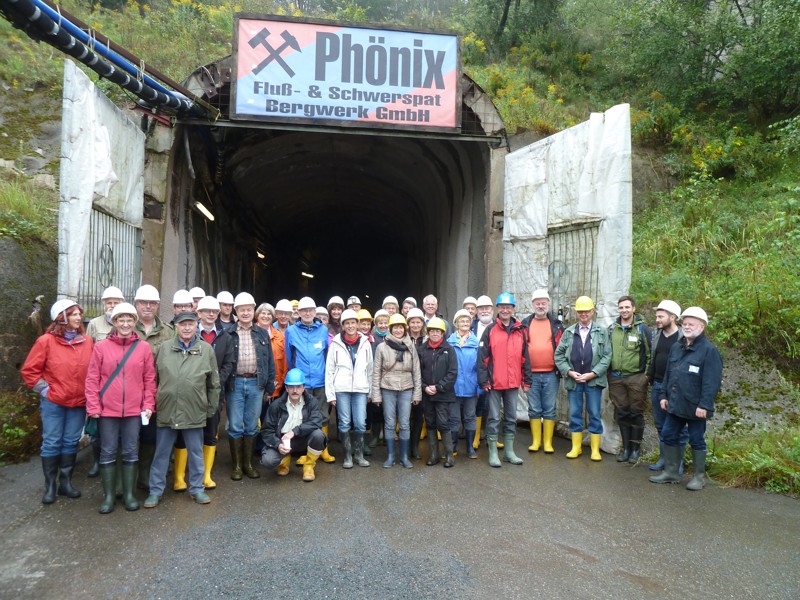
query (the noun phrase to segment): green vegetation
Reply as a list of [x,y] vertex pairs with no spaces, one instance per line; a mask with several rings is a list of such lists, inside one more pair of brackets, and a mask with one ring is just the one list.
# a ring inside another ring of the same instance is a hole
[[15,392],[0,392],[0,465],[9,462],[14,463],[26,460],[37,451],[40,445],[41,436],[37,396],[31,393]]
[[[284,0],[154,0],[145,4],[120,0],[64,0],[63,7],[179,82],[196,67],[230,54],[234,13],[249,12],[392,23],[435,29],[453,28],[461,33],[464,70],[493,97],[510,133],[528,129],[547,136],[622,101],[631,104],[633,144],[658,157],[659,169],[674,177],[674,187],[642,199],[634,220],[632,294],[646,307],[666,297],[705,307],[712,317],[709,333],[720,343],[738,346],[766,362],[777,362],[795,384],[800,377],[800,276],[800,35],[800,0],[717,1],[653,0]],[[800,425],[795,417],[782,431],[760,432],[723,426],[714,441],[709,471],[719,481],[797,495]],[[0,23],[0,80],[13,89],[32,89],[59,94],[62,55],[45,45],[37,45],[5,21]],[[0,233],[15,236],[56,236],[53,194],[40,196],[19,179],[0,179]],[[102,81],[98,84],[117,102],[125,99],[124,93]],[[4,158],[17,158],[17,152],[0,141]],[[798,406],[772,407],[796,415]]]
[[12,237],[18,241],[36,239],[55,247],[57,240],[57,223],[58,219],[57,192],[36,185],[22,175],[17,175],[9,171],[0,171],[0,235]]

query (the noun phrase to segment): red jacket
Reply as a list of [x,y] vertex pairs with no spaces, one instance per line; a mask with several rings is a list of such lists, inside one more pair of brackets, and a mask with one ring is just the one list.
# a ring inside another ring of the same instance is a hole
[[147,343],[140,341],[116,377],[109,385],[101,400],[100,392],[121,361],[133,342],[138,339],[135,335],[123,339],[114,332],[107,338],[97,343],[92,354],[85,385],[87,415],[99,415],[103,417],[125,417],[138,416],[144,409],[155,411],[156,375],[152,351]]
[[479,386],[483,389],[489,388],[499,390],[506,390],[520,388],[523,384],[529,386],[532,381],[527,343],[527,331],[516,318],[512,318],[510,325],[510,332],[507,332],[498,317],[493,323],[487,326],[480,341],[478,359],[478,376]]
[[83,407],[86,402],[84,390],[84,384],[93,346],[91,338],[84,336],[78,336],[70,344],[63,338],[47,332],[37,339],[30,351],[21,370],[21,374],[26,384],[39,393],[44,386],[39,384],[43,381],[50,388],[46,398],[54,403],[67,407]]

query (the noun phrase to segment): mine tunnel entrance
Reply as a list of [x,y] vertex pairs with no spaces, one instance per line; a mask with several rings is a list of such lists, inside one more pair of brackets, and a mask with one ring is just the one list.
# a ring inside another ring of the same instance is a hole
[[[415,296],[419,302],[427,292],[439,296],[441,309],[452,313],[465,295],[482,293],[486,288],[485,258],[491,149],[501,138],[486,136],[472,110],[465,106],[471,129],[465,136],[401,135],[378,131],[337,131],[311,127],[281,129],[241,123],[182,123],[176,128],[173,146],[171,218],[177,241],[174,256],[165,242],[164,272],[169,272],[169,261],[176,261],[178,285],[200,285],[215,292],[223,289],[252,291],[259,302],[310,295],[321,305],[332,295],[358,295],[373,312],[386,295]],[[215,216],[212,222],[196,209],[198,200]],[[469,80],[473,94],[483,92]]]

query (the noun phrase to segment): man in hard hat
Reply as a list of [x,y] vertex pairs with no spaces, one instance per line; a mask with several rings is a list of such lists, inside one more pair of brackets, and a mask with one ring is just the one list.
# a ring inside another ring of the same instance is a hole
[[113,308],[124,301],[124,296],[121,290],[114,286],[109,286],[102,292],[101,299],[103,306],[104,314],[90,320],[86,330],[87,336],[91,338],[96,343],[106,338],[114,329],[111,319],[111,315]]
[[617,456],[617,462],[638,462],[644,430],[644,412],[647,401],[647,372],[650,361],[652,332],[636,312],[635,300],[630,296],[626,295],[618,299],[619,316],[609,327],[609,335],[612,352],[611,364],[608,373],[608,382],[609,396],[615,408],[615,415],[622,440],[621,452]]
[[202,288],[198,287],[194,287],[189,290],[190,297],[192,297],[193,305],[192,312],[196,312],[198,303],[202,298],[206,296],[205,292]]
[[452,327],[448,321],[438,312],[439,305],[437,297],[431,294],[429,294],[423,298],[422,304],[422,308],[424,315],[424,319],[426,327],[431,318],[440,317],[445,323],[447,329],[445,339],[452,333]]
[[[134,305],[137,311],[138,319],[135,325],[135,331],[139,338],[147,343],[155,355],[156,350],[161,344],[171,341],[175,334],[174,330],[158,317],[160,302],[160,294],[154,286],[146,284],[138,288],[134,297]],[[137,487],[144,489],[149,489],[150,470],[156,446],[156,419],[150,419],[149,423],[141,427],[140,432],[139,463],[138,470]]]
[[[481,295],[476,301],[476,316],[471,326],[471,330],[480,341],[485,330],[494,320],[494,304],[490,297],[486,295]],[[482,388],[477,398],[476,411],[476,430],[473,442],[473,448],[477,450],[481,440],[485,439],[486,418],[488,414],[488,394]]]
[[469,313],[472,320],[476,319],[477,309],[477,299],[471,296],[467,296],[462,303],[462,309],[466,310]]
[[544,453],[554,453],[552,443],[556,420],[556,404],[560,375],[555,365],[554,354],[564,330],[563,324],[550,312],[550,297],[547,289],[537,289],[531,294],[533,313],[521,322],[528,335],[528,350],[531,364],[532,384],[527,396],[528,404],[528,413],[532,435],[532,443],[528,450],[536,453],[543,446]]
[[[304,384],[307,391],[317,399],[322,417],[322,430],[327,438],[329,422],[329,408],[325,392],[325,367],[329,341],[328,330],[316,317],[316,305],[312,298],[305,296],[298,303],[299,320],[286,330],[285,341],[287,364],[290,369],[297,368],[303,372],[305,380]],[[322,461],[330,463],[336,461],[326,448],[322,454]],[[301,456],[300,465],[304,461]]]
[[182,433],[188,455],[189,493],[198,504],[207,504],[211,501],[203,486],[203,455],[202,451],[203,429],[207,421],[217,410],[220,391],[218,369],[213,349],[205,342],[197,337],[197,318],[193,312],[187,311],[175,316],[176,335],[171,342],[160,345],[156,351],[155,362],[158,380],[156,399],[157,445],[150,475],[149,494],[144,503],[144,508],[155,508],[159,503],[166,484],[166,477],[169,461],[178,432]]
[[[173,312],[174,318],[185,312],[195,312],[196,306],[190,292],[184,289],[178,289],[173,296]],[[173,318],[169,325],[174,328],[175,322]]]
[[322,416],[316,398],[306,390],[304,373],[296,367],[288,371],[284,384],[285,390],[281,396],[270,404],[261,434],[264,446],[261,457],[261,464],[268,468],[277,468],[277,474],[281,476],[289,475],[292,454],[305,456],[303,463],[303,480],[309,482],[315,479],[315,464],[327,445],[327,439],[322,430]]
[[236,328],[236,317],[233,315],[234,301],[233,295],[227,291],[220,291],[216,298],[219,303],[220,307],[219,315],[217,321],[217,327],[224,330],[229,333]]
[[354,295],[348,298],[346,308],[357,312],[361,309],[362,305],[360,298]]
[[388,312],[390,316],[399,312],[400,308],[399,303],[396,297],[390,295],[384,299],[382,304],[382,308]]
[[663,473],[649,477],[653,483],[678,483],[680,479],[679,468],[681,456],[680,438],[683,427],[688,427],[689,441],[692,451],[694,473],[686,488],[695,492],[705,487],[705,466],[707,447],[704,439],[707,420],[713,417],[715,409],[715,399],[721,387],[723,363],[719,352],[703,333],[708,324],[708,316],[701,307],[689,307],[681,315],[684,338],[672,346],[663,382],[660,405],[667,412],[663,426],[665,464]]
[[241,292],[235,297],[234,305],[238,318],[236,329],[231,333],[234,349],[234,364],[226,393],[226,402],[228,422],[227,431],[233,463],[231,479],[235,481],[242,481],[243,474],[252,479],[258,478],[260,474],[253,466],[252,461],[255,439],[258,432],[258,421],[263,403],[269,400],[274,389],[275,375],[275,366],[269,337],[262,329],[254,326],[254,321],[256,302],[249,292]]
[[487,439],[490,467],[502,467],[497,450],[497,445],[500,422],[501,405],[504,417],[503,435],[504,447],[504,461],[519,466],[523,461],[514,452],[513,446],[516,428],[516,407],[520,386],[526,394],[531,384],[531,374],[526,331],[519,320],[514,317],[516,302],[512,293],[504,292],[498,296],[496,303],[498,312],[497,319],[486,328],[480,341],[478,360],[478,376],[479,386],[488,393],[489,403],[489,412],[487,430]]
[[[658,433],[660,445],[658,461],[649,466],[649,470],[658,471],[664,469],[664,453],[662,428],[666,412],[660,405],[660,400],[663,395],[663,379],[665,375],[669,354],[673,345],[683,337],[683,333],[677,322],[682,310],[677,303],[671,300],[666,299],[661,301],[657,307],[655,316],[656,328],[653,336],[651,358],[647,374],[648,379],[651,385],[651,400],[654,423]],[[680,445],[683,449],[688,441],[688,433],[685,428],[681,434]]]
[[293,308],[291,302],[287,299],[281,299],[276,303],[275,312],[276,319],[272,326],[285,335],[287,328],[293,324],[292,316],[293,312]]

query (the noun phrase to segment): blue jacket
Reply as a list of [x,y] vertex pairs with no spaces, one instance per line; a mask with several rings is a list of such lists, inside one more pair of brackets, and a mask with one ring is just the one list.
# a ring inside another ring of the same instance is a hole
[[686,339],[681,339],[672,346],[663,383],[663,394],[668,400],[667,412],[683,419],[698,420],[695,411],[698,407],[706,410],[708,420],[713,416],[715,408],[715,398],[721,387],[722,375],[722,360],[719,352],[703,333],[690,345],[686,345]]
[[458,335],[454,332],[447,340],[450,345],[455,349],[458,365],[458,374],[455,385],[455,393],[457,397],[468,398],[478,395],[481,391],[478,385],[477,365],[478,357],[479,341],[475,334],[470,332],[469,336],[463,346],[461,346]]
[[288,369],[299,368],[305,376],[305,387],[310,389],[325,387],[325,373],[327,352],[329,340],[327,327],[320,320],[316,320],[309,326],[305,325],[300,321],[288,327],[284,335]]

